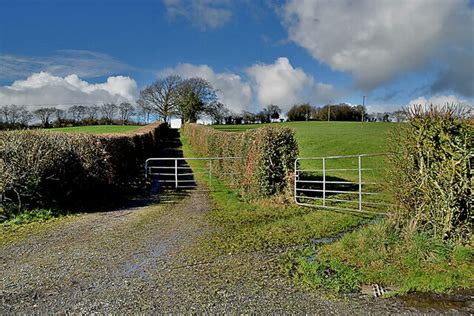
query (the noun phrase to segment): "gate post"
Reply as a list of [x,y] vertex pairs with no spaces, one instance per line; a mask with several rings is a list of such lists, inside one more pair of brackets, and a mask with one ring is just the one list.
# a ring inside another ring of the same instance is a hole
[[323,202],[323,207],[327,205],[325,205],[326,193],[326,159],[324,158],[322,158],[322,162],[323,180],[323,199],[322,204]]
[[295,203],[299,204],[298,203],[298,196],[297,189],[298,171],[298,158],[297,158],[294,163],[294,180],[293,178],[294,184],[294,195]]
[[178,161],[179,160],[175,159],[175,188],[178,188]]
[[361,161],[361,157],[359,154],[358,159],[358,169],[359,187],[359,211],[363,210],[362,209],[362,174]]

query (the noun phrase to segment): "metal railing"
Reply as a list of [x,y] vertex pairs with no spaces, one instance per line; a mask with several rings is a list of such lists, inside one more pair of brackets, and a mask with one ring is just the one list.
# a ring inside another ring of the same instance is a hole
[[[205,186],[200,185],[200,189],[212,189],[211,185],[214,178],[218,178],[220,182],[230,186],[235,185],[233,173],[222,173],[219,165],[225,161],[233,161],[243,159],[240,157],[204,157],[190,158],[175,157],[171,158],[148,158],[145,163],[145,177],[149,179],[153,178],[159,185],[160,189],[174,189],[187,190],[196,189],[199,183],[208,182]],[[225,180],[230,178],[230,182]]]
[[[363,154],[359,155],[338,156],[318,157],[306,157],[296,159],[294,163],[294,197],[295,203],[299,205],[341,210],[346,210],[358,212],[383,214],[383,209],[390,205],[385,195],[381,189],[380,176],[384,169],[384,165],[383,158],[388,154]],[[375,159],[377,163],[363,164],[366,159]],[[333,167],[328,168],[328,162],[335,162]],[[300,167],[303,161],[307,166],[305,170]],[[373,174],[367,175],[368,171]],[[314,165],[321,166],[315,168]]]

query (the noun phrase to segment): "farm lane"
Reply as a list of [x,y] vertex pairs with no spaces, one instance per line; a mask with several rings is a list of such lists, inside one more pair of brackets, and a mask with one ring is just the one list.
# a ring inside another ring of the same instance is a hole
[[[272,272],[275,258],[267,254],[230,254],[215,258],[208,258],[203,247],[199,246],[200,240],[209,228],[203,215],[211,208],[208,194],[197,191],[175,203],[156,204],[138,208],[101,213],[80,215],[47,231],[31,235],[27,240],[12,242],[0,248],[2,279],[0,291],[1,301],[0,314],[55,312],[137,312],[156,311],[179,312],[189,311],[204,312],[274,312],[349,313],[366,311],[369,305],[379,310],[372,300],[339,300],[329,299],[293,286],[285,279]],[[387,307],[385,301],[383,311],[398,306]]]
[[0,248],[2,279],[0,290],[0,314],[29,313],[156,312],[237,312],[342,314],[365,313],[397,313],[406,310],[398,300],[376,300],[366,297],[335,299],[295,286],[275,272],[277,254],[253,253],[226,254],[216,258],[210,258],[202,242],[210,228],[204,216],[211,207],[208,193],[193,190],[189,197],[169,196],[171,203],[159,203],[142,207],[108,212],[78,215],[45,231],[33,233],[26,239],[10,242]]

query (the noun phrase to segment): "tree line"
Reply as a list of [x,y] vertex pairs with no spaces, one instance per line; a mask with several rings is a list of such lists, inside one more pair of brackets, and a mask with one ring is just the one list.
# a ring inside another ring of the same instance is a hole
[[141,108],[132,106],[129,102],[123,102],[117,105],[113,103],[108,103],[100,105],[74,105],[70,106],[66,109],[51,106],[49,107],[40,107],[31,111],[25,106],[10,105],[0,106],[0,128],[7,129],[25,128],[29,126],[32,121],[44,128],[72,126],[78,125],[119,124],[124,125],[134,123],[132,117],[138,115],[143,115]]
[[305,104],[295,105],[288,111],[287,115],[289,121],[302,121],[317,120],[321,121],[325,120],[344,121],[361,121],[367,119],[367,112],[365,107],[361,105],[353,106],[345,103],[335,104],[329,104],[322,107],[316,107],[306,103]]
[[[113,124],[138,124],[142,122],[147,124],[155,120],[160,120],[169,124],[172,117],[180,118],[182,122],[196,122],[200,118],[207,117],[215,124],[241,124],[268,123],[278,121],[283,121],[281,107],[272,103],[256,113],[245,111],[241,113],[234,113],[218,100],[216,91],[208,81],[200,77],[186,78],[174,75],[159,79],[141,90],[135,106],[128,102],[123,102],[119,104],[107,103],[100,105],[73,105],[66,108],[48,106],[30,110],[26,106],[10,105],[0,106],[0,129],[20,128],[28,127],[32,121],[43,128],[82,125]],[[287,113],[287,121],[331,120],[338,121],[390,121],[394,116],[397,121],[404,119],[395,113],[368,114],[365,107],[361,105],[354,106],[344,103],[327,105],[318,107],[305,103],[294,105]]]

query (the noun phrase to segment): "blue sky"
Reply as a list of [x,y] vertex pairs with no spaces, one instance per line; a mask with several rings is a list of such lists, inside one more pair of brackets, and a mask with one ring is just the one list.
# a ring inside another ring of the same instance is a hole
[[461,0],[416,0],[404,1],[362,0],[358,1],[294,0],[283,1],[179,0],[0,0],[0,104],[19,103],[29,105],[109,102],[135,99],[139,90],[160,76],[175,73],[185,76],[202,76],[218,88],[220,98],[235,111],[254,110],[269,103],[275,103],[286,109],[295,103],[304,102],[320,105],[330,102],[361,103],[363,94],[367,96],[367,103],[373,111],[391,110],[412,102],[462,102],[472,104],[474,95],[473,37],[474,31],[472,2]]

